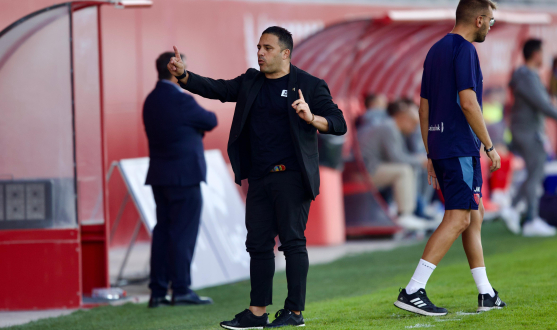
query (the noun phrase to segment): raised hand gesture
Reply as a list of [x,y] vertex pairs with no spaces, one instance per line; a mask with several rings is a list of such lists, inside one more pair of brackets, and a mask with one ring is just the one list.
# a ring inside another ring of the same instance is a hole
[[181,76],[184,72],[185,69],[185,65],[176,46],[173,46],[174,51],[176,56],[171,58],[169,63],[168,63],[167,67],[170,73],[175,76]]
[[305,102],[301,89],[299,89],[299,99],[295,101],[292,105],[299,117],[309,123],[314,121],[314,116],[311,112],[308,104]]

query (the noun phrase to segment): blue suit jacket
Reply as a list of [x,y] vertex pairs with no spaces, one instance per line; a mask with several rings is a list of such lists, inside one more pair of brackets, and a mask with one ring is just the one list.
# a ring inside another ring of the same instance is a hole
[[205,131],[211,131],[217,124],[217,119],[215,114],[202,108],[191,95],[183,93],[179,87],[167,82],[159,81],[154,89],[146,98],[143,109],[143,120],[149,146],[150,164],[145,184],[152,185],[179,186],[186,186],[195,185],[206,180],[206,166],[202,139]]

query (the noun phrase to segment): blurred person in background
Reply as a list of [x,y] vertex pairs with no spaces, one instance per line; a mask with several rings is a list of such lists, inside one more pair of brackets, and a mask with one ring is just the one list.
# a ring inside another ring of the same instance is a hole
[[[319,193],[320,179],[317,131],[323,134],[344,135],[348,129],[342,112],[333,101],[326,82],[307,73],[291,64],[291,53],[293,49],[292,33],[281,27],[273,26],[263,31],[257,46],[257,54],[260,70],[251,68],[241,75],[231,80],[217,80],[200,76],[186,70],[178,54],[168,62],[168,69],[180,82],[182,88],[204,97],[236,104],[228,145],[228,152],[237,185],[247,178],[249,185],[246,201],[246,249],[250,255],[250,281],[251,287],[249,308],[235,315],[233,320],[220,322],[221,327],[229,329],[257,329],[290,326],[306,326],[302,313],[305,307],[307,277],[309,264],[305,233],[311,203]],[[267,306],[272,304],[273,279],[275,271],[275,239],[278,234],[281,245],[277,250],[285,252],[288,293],[283,309],[277,311],[274,322],[268,323]]]
[[[409,151],[413,153],[421,153],[425,155],[427,154],[422,140],[421,131],[419,125],[416,125],[416,129],[411,133],[406,136],[406,140],[407,146]],[[413,113],[418,113],[419,106],[415,102],[409,98],[401,98],[400,101],[410,109]]]
[[402,101],[396,101],[389,104],[387,109],[388,117],[384,119],[382,123],[375,126],[363,126],[357,133],[359,143],[362,155],[366,168],[375,187],[380,190],[387,187],[393,187],[395,200],[398,208],[399,215],[397,224],[404,228],[411,230],[422,230],[432,228],[432,224],[424,219],[414,216],[417,198],[415,167],[425,167],[427,160],[425,154],[413,154],[409,152],[406,143],[405,137],[414,132],[419,122],[417,111]]
[[557,57],[554,57],[553,62],[550,79],[549,90],[551,96],[553,97],[557,97]]
[[528,175],[513,200],[513,207],[517,206],[522,200],[526,200],[527,205],[525,219],[522,229],[523,236],[552,236],[556,235],[557,230],[539,217],[539,190],[545,177],[544,168],[547,158],[547,154],[545,150],[545,117],[557,119],[557,108],[540,79],[539,71],[543,64],[542,40],[537,39],[530,39],[525,42],[523,52],[525,63],[514,72],[509,85],[514,95],[515,100],[511,112],[511,130],[513,138],[512,145],[525,162]]
[[[443,215],[442,210],[443,210],[440,200],[433,204],[431,206],[428,211],[428,206],[433,198],[435,193],[435,190],[428,182],[427,166],[415,166],[414,168],[416,175],[417,205],[414,214],[419,217],[430,220],[434,220],[439,224]],[[407,146],[410,153],[427,158],[427,153],[423,144],[421,130],[418,124],[416,125],[416,129],[411,133],[405,137]],[[400,101],[407,106],[415,113],[418,113],[418,106],[411,98],[402,98]]]
[[[192,96],[184,93],[178,84],[178,80],[168,71],[167,64],[175,54],[168,52],[160,55],[156,62],[159,79],[154,90],[146,98],[143,109],[143,120],[148,140],[150,161],[145,185],[151,185],[156,204],[157,222],[153,231],[150,270],[150,282],[151,296],[148,306],[152,308],[165,305],[211,304],[212,299],[204,297],[200,297],[190,289],[191,281],[191,264],[199,229],[202,206],[202,199],[200,183],[206,181],[206,166],[202,139],[205,131],[211,131],[217,124],[216,115],[200,107]],[[170,282],[172,289],[172,302],[165,299]]]
[[386,109],[388,102],[387,97],[383,94],[368,94],[365,98],[364,104],[366,108],[366,112],[362,115],[357,118],[356,123],[356,128],[359,129],[363,127],[370,126],[375,126],[381,123],[388,117]]
[[[487,210],[490,205],[491,209],[498,210],[508,229],[515,234],[519,234],[521,230],[520,225],[520,214],[511,206],[512,198],[510,189],[513,175],[512,163],[514,158],[513,154],[508,150],[507,143],[510,142],[510,132],[507,124],[509,120],[505,120],[505,112],[506,90],[502,87],[495,87],[486,90],[483,99],[483,115],[489,135],[501,158],[501,167],[498,171],[491,173],[488,181],[483,184],[488,186],[487,188],[491,205],[484,201]],[[481,156],[485,157],[485,154]]]
[[442,316],[448,313],[447,309],[438,307],[428,298],[425,288],[431,275],[457,238],[462,235],[462,242],[478,292],[478,312],[506,307],[488,280],[484,260],[481,239],[481,228],[483,220],[482,181],[480,158],[481,143],[492,161],[491,172],[500,168],[500,159],[488,134],[482,114],[483,77],[477,52],[472,42],[484,42],[490,29],[495,22],[494,13],[497,5],[490,0],[460,0],[456,12],[456,23],[454,29],[431,47],[424,62],[419,113],[423,142],[428,154],[428,171],[431,184],[442,191],[445,202],[445,212],[442,222],[429,239],[415,271],[406,287],[400,291],[394,305],[407,311],[428,316]]

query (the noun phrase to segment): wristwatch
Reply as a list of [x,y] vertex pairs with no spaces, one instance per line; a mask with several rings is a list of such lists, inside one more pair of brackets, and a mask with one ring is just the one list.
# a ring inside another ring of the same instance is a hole
[[187,76],[187,72],[188,71],[184,70],[183,74],[179,76],[176,76],[177,79],[180,80],[186,77]]
[[486,154],[494,150],[494,145],[492,145],[492,147],[488,149],[484,146],[484,151],[485,149]]

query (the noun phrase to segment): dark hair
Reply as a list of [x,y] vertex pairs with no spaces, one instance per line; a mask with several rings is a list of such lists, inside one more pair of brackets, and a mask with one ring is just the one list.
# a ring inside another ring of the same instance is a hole
[[476,18],[479,14],[485,10],[490,8],[494,10],[498,8],[495,2],[491,0],[460,0],[456,10],[456,22],[457,24],[469,22]]
[[557,69],[557,57],[554,57],[553,62],[553,67],[552,65],[553,70]]
[[285,49],[289,49],[290,51],[290,59],[292,54],[293,48],[293,41],[292,34],[287,30],[281,27],[277,26],[271,26],[264,30],[262,34],[271,34],[277,36],[279,40],[279,44],[281,48],[281,51]]
[[394,117],[398,114],[404,112],[408,110],[408,106],[404,101],[400,100],[396,100],[396,101],[389,103],[387,108],[387,112],[390,117]]
[[532,57],[534,53],[541,50],[542,46],[542,40],[538,39],[529,39],[524,43],[523,50],[523,55],[525,60],[528,61]]
[[[164,53],[163,53],[157,58],[156,63],[156,67],[158,74],[158,79],[160,80],[164,79],[169,80],[172,76],[167,67],[168,63],[169,63],[171,58],[175,56],[175,52],[166,52]],[[181,56],[182,60],[186,58],[185,57],[181,52],[180,56]]]
[[416,104],[411,98],[407,97],[402,97],[400,101],[404,104],[408,106],[416,106]]
[[379,95],[375,94],[371,93],[372,94],[366,94],[364,102],[366,110],[367,109],[369,109],[372,103],[375,102],[378,96]]

